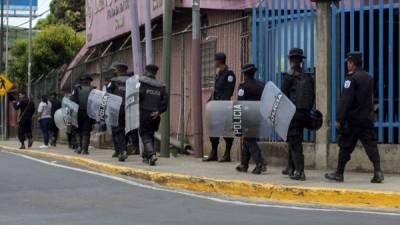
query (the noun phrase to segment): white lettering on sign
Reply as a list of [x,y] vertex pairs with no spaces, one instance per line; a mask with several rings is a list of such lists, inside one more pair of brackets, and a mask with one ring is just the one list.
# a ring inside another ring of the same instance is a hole
[[163,7],[163,1],[161,0],[153,0],[152,3],[153,3],[152,5],[153,11],[154,11]]
[[279,95],[275,96],[275,100],[272,107],[271,113],[269,117],[269,118],[274,126],[276,125],[276,116],[278,109],[279,106],[282,98],[283,96],[282,92],[277,94]]
[[239,103],[234,103],[233,108],[233,122],[232,122],[234,134],[236,136],[242,136],[242,105]]

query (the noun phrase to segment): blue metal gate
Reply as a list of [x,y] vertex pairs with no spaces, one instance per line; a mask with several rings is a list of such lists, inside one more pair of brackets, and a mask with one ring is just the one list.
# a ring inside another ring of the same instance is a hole
[[[281,89],[283,79],[282,74],[287,71],[289,67],[288,62],[287,55],[290,48],[296,47],[304,49],[304,53],[307,57],[304,64],[304,69],[314,73],[314,29],[315,5],[309,0],[260,0],[258,5],[252,9],[252,61],[259,69],[259,79],[263,81],[273,81]],[[305,131],[305,139],[311,141],[315,140],[313,132]],[[271,138],[275,141],[275,136]]]
[[[359,51],[364,53],[364,66],[374,78],[376,91],[375,89],[374,103],[377,109],[375,125],[378,131],[378,139],[380,143],[399,143],[400,139],[400,123],[399,121],[400,109],[399,99],[400,95],[400,27],[400,3],[396,0],[356,0],[349,0],[341,2],[340,6],[332,5],[332,19],[331,46],[332,50],[331,85],[331,126],[335,127],[334,123],[336,119],[336,102],[345,78],[345,53],[353,51]],[[336,140],[336,130],[332,129],[331,137],[333,142]]]

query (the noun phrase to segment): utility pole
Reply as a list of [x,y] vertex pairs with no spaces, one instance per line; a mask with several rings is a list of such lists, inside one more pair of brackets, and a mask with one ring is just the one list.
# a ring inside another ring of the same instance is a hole
[[321,128],[316,133],[316,140],[315,149],[316,155],[315,164],[317,169],[326,169],[328,166],[328,156],[329,134],[329,127],[328,122],[330,117],[329,98],[329,91],[331,75],[330,71],[331,61],[331,43],[330,37],[332,20],[331,22],[331,4],[338,4],[339,0],[330,0],[328,1],[317,1],[316,31],[318,31],[315,36],[316,54],[316,60],[315,64],[317,73],[315,77],[316,87],[316,106],[324,116],[324,122]]
[[32,0],[29,0],[29,40],[28,65],[28,97],[30,98],[32,97],[31,86],[31,76],[32,58]]
[[[163,76],[164,82],[166,86],[167,91],[170,95],[170,80],[171,58],[171,48],[172,26],[172,0],[163,0],[164,9],[163,24],[163,61],[162,59],[163,65]],[[162,128],[161,151],[161,157],[169,157],[170,153],[169,149],[170,145],[170,111],[169,106],[167,110],[162,117]]]
[[132,26],[131,30],[132,48],[132,53],[134,68],[134,73],[140,76],[141,76],[143,72],[142,67],[141,51],[140,40],[140,35],[139,24],[138,13],[137,0],[131,0],[131,7],[130,5],[131,11]]
[[146,55],[146,64],[151,64],[153,63],[152,48],[152,35],[151,16],[151,1],[145,0],[144,3],[144,9],[145,29],[145,35]]
[[192,31],[192,76],[191,80],[192,98],[192,118],[193,126],[194,144],[193,142],[194,149],[194,153],[196,157],[203,157],[203,128],[202,107],[202,103],[201,64],[201,37],[200,10],[200,0],[193,0],[192,11],[193,28]]
[[[4,23],[4,0],[1,0],[1,18],[0,45],[0,71],[3,72],[3,61],[4,43],[3,37]],[[4,132],[5,128],[5,110],[3,106],[4,105],[6,104],[5,99],[4,97],[1,97],[0,106],[1,107],[0,114],[1,129],[0,131],[2,135],[2,140],[5,140],[5,136]]]
[[[8,62],[9,56],[8,58],[9,50],[9,14],[10,4],[10,0],[7,0],[6,5],[7,16],[6,17],[6,47],[5,66],[5,74],[7,78],[8,76]],[[8,131],[8,107],[8,97],[9,96],[5,95],[4,99],[4,124],[3,139],[4,141],[7,137]]]

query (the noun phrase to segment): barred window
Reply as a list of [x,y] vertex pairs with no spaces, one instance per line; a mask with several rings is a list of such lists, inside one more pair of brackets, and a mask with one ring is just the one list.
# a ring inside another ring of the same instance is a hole
[[214,85],[215,74],[214,63],[214,56],[216,52],[216,40],[211,40],[209,41],[204,41],[201,46],[202,64],[202,87],[205,88],[212,88]]

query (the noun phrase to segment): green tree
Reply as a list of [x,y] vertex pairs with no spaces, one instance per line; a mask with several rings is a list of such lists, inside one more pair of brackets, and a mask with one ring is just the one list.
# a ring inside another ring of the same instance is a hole
[[[36,80],[40,75],[49,73],[50,71],[70,62],[76,53],[84,44],[85,40],[83,35],[75,31],[70,27],[66,25],[51,25],[36,34],[33,39],[32,50],[32,78]],[[10,68],[9,75],[17,85],[17,86],[21,88],[25,86],[27,79],[28,49],[28,44],[27,40],[18,40],[11,50],[12,59],[10,61]]]
[[59,24],[66,24],[70,26],[77,31],[81,31],[85,29],[85,0],[52,0],[50,4],[50,14],[46,18],[39,20],[36,26],[37,29],[42,29],[50,25]]

